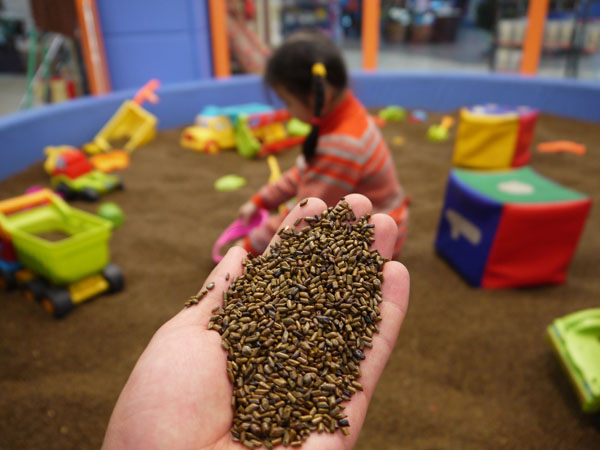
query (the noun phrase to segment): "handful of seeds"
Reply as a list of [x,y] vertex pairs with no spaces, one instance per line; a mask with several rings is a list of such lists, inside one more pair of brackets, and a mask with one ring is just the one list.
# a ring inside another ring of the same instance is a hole
[[329,208],[320,215],[302,218],[295,225],[304,221],[308,224],[299,231],[289,227],[280,230],[281,242],[271,247],[269,254],[245,260],[243,274],[235,279],[224,295],[223,306],[215,309],[207,327],[221,333],[223,349],[228,352],[227,373],[233,387],[232,406],[234,410],[232,438],[250,448],[264,446],[270,449],[277,444],[300,446],[312,431],[334,433],[338,428],[347,435],[349,426],[342,403],[363,387],[357,380],[361,376],[360,361],[365,359],[364,348],[372,346],[373,333],[379,331],[382,273],[384,260],[376,250],[371,250],[375,225],[368,223],[369,214],[352,223],[356,218],[346,200],[337,206]]

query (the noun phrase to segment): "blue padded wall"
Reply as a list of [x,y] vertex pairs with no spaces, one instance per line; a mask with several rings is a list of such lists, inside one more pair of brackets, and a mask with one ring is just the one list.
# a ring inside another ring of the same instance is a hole
[[497,103],[509,106],[517,106],[524,105],[539,109],[544,112],[582,120],[600,121],[600,83],[589,81],[544,78],[540,77],[500,74],[417,72],[388,72],[382,71],[371,74],[360,74],[354,77],[352,85],[360,99],[368,105],[399,104],[407,108],[424,108],[442,112],[474,104],[489,103]]
[[98,4],[99,16],[104,37],[110,76],[114,90],[119,90],[140,87],[152,78],[158,78],[164,83],[170,83],[209,78],[212,74],[212,64],[209,27],[206,0],[100,0]]
[[[440,111],[454,110],[465,105],[489,102],[511,105],[526,105],[565,117],[600,122],[600,83],[520,77],[508,75],[413,72],[409,73],[395,73],[353,74],[351,86],[361,101],[369,107],[397,104],[410,108],[417,107]],[[43,146],[67,144],[78,146],[92,139],[125,99],[133,96],[135,89],[103,96],[78,99],[66,103],[53,105],[0,118],[0,180],[43,159]],[[206,80],[164,85],[158,91],[160,103],[146,107],[158,116],[160,128],[172,128],[192,123],[196,114],[206,105],[213,104],[225,106],[250,102],[269,102],[277,99],[273,96],[267,97],[261,78],[251,75],[215,80]]]
[[[117,110],[125,99],[132,98],[136,90],[126,90],[102,96],[85,98],[32,110],[19,112],[13,115],[0,118],[0,180],[44,158],[43,147],[50,145],[67,145],[79,146],[90,141]],[[246,77],[235,77],[228,80],[211,80],[162,86],[157,93],[160,99],[156,105],[147,104],[143,106],[159,118],[159,128],[171,128],[192,123],[196,115],[207,105],[212,104],[225,106],[253,102],[269,102],[262,83],[256,75]]]

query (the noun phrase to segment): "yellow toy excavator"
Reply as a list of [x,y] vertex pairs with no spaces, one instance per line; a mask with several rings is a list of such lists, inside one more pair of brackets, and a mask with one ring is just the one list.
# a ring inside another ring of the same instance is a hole
[[157,118],[142,107],[143,101],[158,102],[158,97],[155,92],[161,84],[158,79],[152,79],[138,91],[132,100],[126,100],[119,109],[100,131],[91,142],[83,146],[84,151],[90,154],[95,154],[112,150],[115,142],[124,143],[118,148],[130,152],[152,140],[155,136],[156,132]]

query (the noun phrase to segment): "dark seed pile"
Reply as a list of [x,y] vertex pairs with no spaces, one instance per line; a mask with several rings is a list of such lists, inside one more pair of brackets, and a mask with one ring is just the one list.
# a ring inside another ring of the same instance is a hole
[[371,250],[374,231],[368,214],[352,224],[356,217],[345,200],[319,215],[302,218],[308,224],[299,231],[289,227],[280,230],[281,242],[271,247],[269,254],[244,260],[244,273],[233,280],[229,290],[224,293],[223,306],[214,310],[208,327],[221,333],[223,349],[228,352],[227,373],[233,387],[232,406],[234,410],[232,438],[250,448],[265,446],[269,449],[278,444],[298,446],[314,431],[334,433],[338,428],[347,435],[349,426],[342,403],[363,387],[357,380],[361,375],[359,363],[365,359],[364,348],[372,346],[373,334],[379,331],[382,272],[385,261],[376,250]]

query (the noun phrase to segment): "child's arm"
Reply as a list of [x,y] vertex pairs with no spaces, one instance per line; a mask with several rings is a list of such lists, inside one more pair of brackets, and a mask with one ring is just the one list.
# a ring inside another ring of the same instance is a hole
[[297,195],[298,191],[299,175],[298,169],[295,165],[293,168],[285,172],[277,182],[268,184],[260,189],[261,190],[250,199],[258,208],[264,208],[270,210],[275,210],[281,204]]
[[293,167],[282,175],[277,182],[267,184],[262,188],[245,203],[238,209],[238,215],[246,225],[252,216],[261,208],[269,210],[276,210],[279,205],[296,196],[298,190],[299,176],[298,167]]

